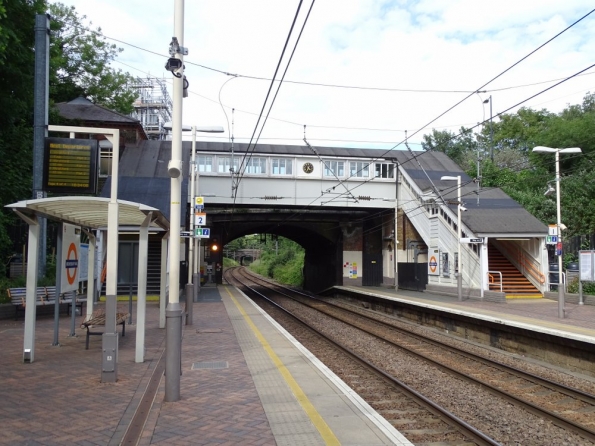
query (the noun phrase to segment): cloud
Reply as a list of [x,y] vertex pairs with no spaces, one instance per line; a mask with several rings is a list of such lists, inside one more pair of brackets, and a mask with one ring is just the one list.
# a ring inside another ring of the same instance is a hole
[[[494,115],[546,88],[548,84],[511,88],[569,76],[590,65],[595,44],[595,13],[481,90],[488,91],[471,97],[423,130],[423,127],[469,94],[482,86],[593,8],[587,0],[536,0],[488,2],[461,0],[380,1],[376,0],[343,1],[328,0],[315,4],[286,76],[286,80],[349,86],[434,91],[414,92],[336,88],[286,83],[282,85],[262,135],[263,141],[301,144],[305,124],[308,137],[315,144],[388,148],[417,132],[411,142],[417,142],[434,127],[455,131],[462,125],[469,127],[490,116],[483,100],[492,95]],[[185,1],[184,45],[190,50],[185,65],[192,95],[184,101],[184,123],[204,125],[231,125],[231,108],[235,108],[234,134],[237,139],[251,137],[270,85],[269,81],[236,78],[200,67],[201,65],[236,74],[271,78],[276,68],[299,2],[267,0],[242,1],[238,0],[214,1]],[[126,46],[119,60],[129,65],[121,67],[135,75],[146,73],[171,77],[163,68],[173,30],[173,3],[105,0],[100,3],[69,0],[108,35],[161,55]],[[584,94],[592,88],[594,76],[580,76],[525,104],[558,112],[568,103],[580,103]],[[283,72],[310,3],[304,2],[278,76]],[[219,105],[219,96],[226,108]]]

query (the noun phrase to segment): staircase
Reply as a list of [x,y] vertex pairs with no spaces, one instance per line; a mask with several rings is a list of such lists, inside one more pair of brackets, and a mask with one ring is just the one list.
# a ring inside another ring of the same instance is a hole
[[[489,271],[499,271],[502,275],[502,289],[507,299],[516,298],[543,298],[542,294],[497,248],[490,243],[488,246],[488,259]],[[490,280],[489,287],[490,291],[500,291],[499,275],[490,273],[493,280],[493,284]]]

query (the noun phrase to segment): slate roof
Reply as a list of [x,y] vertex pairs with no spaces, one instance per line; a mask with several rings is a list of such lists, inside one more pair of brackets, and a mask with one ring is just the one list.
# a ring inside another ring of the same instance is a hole
[[61,116],[65,119],[99,123],[111,123],[135,125],[140,125],[139,121],[129,116],[117,112],[96,104],[83,97],[80,97],[72,101],[65,103],[58,103],[55,105]]
[[[457,200],[456,182],[439,180],[444,175],[454,176],[461,175],[461,193],[462,201],[467,210],[462,215],[463,222],[476,236],[500,236],[521,237],[546,236],[548,228],[500,189],[494,188],[481,190],[477,205],[477,184],[455,163],[442,152],[413,152],[413,158],[410,152],[401,150],[358,149],[327,147],[314,147],[321,156],[391,160],[396,160],[401,167],[423,192],[436,189],[446,202]],[[133,146],[127,146],[120,161],[120,173],[119,198],[151,205],[161,210],[164,215],[169,215],[169,201],[170,179],[167,173],[167,165],[171,157],[171,141],[161,141],[147,140]],[[302,155],[313,156],[312,150],[305,146],[259,144],[254,150],[254,154]],[[230,153],[231,143],[196,141],[197,152]],[[190,158],[191,142],[184,140],[182,149],[184,165],[188,165]],[[234,153],[240,155],[245,154],[249,145],[235,143]],[[100,196],[109,197],[109,181]],[[182,190],[187,190],[187,179],[183,179]],[[456,216],[456,204],[450,204],[451,208]],[[183,207],[182,221],[185,221],[185,208]]]

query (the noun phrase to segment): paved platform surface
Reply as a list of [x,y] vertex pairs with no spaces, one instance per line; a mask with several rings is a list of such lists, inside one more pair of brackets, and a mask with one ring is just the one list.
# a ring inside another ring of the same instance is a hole
[[[135,363],[136,308],[133,308],[133,324],[126,327],[126,336],[119,339],[118,382],[101,384],[101,336],[91,337],[89,350],[85,350],[85,330],[78,327],[83,317],[77,319],[76,336],[70,336],[70,319],[65,316],[59,318],[58,346],[54,345],[54,320],[52,316],[37,317],[35,337],[35,362],[23,363],[23,320],[0,320],[1,352],[0,359],[0,445],[117,445],[121,444],[228,445],[313,445],[332,444],[359,445],[410,444],[327,370],[276,327],[268,318],[231,286],[202,288],[199,302],[194,302],[193,325],[184,325],[179,402],[165,402],[165,380],[160,373],[165,342],[165,330],[158,327],[159,309],[157,302],[147,303],[145,358],[144,363]],[[141,436],[132,442],[129,427],[140,419]],[[139,404],[149,397],[150,409],[141,413]],[[148,391],[156,375],[158,384],[152,393]],[[126,311],[128,303],[118,303]]]
[[469,299],[458,301],[457,297],[448,296],[430,293],[404,290],[396,290],[384,287],[364,287],[347,286],[341,287],[363,293],[369,293],[394,299],[407,301],[422,305],[437,306],[452,311],[467,313],[474,316],[502,320],[541,330],[558,331],[592,339],[595,344],[595,306],[565,303],[565,317],[560,319],[557,300],[545,299],[510,299],[503,303],[487,302]]

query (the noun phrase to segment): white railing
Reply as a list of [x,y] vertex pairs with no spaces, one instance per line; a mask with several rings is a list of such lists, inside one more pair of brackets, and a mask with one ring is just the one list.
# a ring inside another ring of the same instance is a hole
[[502,273],[499,271],[489,271],[487,272],[488,278],[488,285],[497,284],[494,280],[494,276],[495,274],[499,275],[499,280],[500,292],[503,292],[503,284]]

